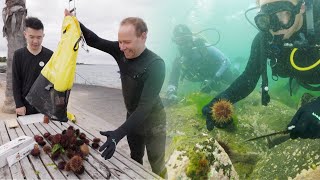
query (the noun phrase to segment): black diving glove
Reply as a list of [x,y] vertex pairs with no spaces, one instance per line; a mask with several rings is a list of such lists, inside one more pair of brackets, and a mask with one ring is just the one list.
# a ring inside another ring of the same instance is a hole
[[208,130],[209,131],[213,130],[214,126],[214,122],[212,118],[212,112],[211,108],[214,103],[218,101],[219,100],[214,98],[213,100],[202,108],[202,114],[205,116],[206,120],[206,126]]
[[320,138],[320,98],[317,98],[317,99],[313,101],[308,103],[301,107],[299,109],[294,116],[288,126],[288,127],[293,126],[295,127],[290,131],[290,138],[295,139],[299,137],[302,138],[312,138],[310,139]]
[[101,155],[102,157],[106,159],[110,159],[113,155],[116,149],[116,146],[121,139],[126,135],[126,133],[123,129],[119,128],[113,131],[100,131],[100,134],[106,136],[107,136],[107,140],[99,149],[100,153],[102,150],[103,152]]
[[[219,128],[225,128],[229,126],[233,121],[232,117],[231,117],[225,122],[214,119],[213,115],[212,108],[219,100],[220,102],[220,98],[214,98],[213,100],[202,108],[202,113],[206,118],[206,126],[209,131],[211,131],[215,126]],[[223,112],[230,112],[231,114],[232,116],[232,111],[227,109],[230,109],[226,106]],[[229,100],[225,98],[221,98],[221,100],[227,101]],[[220,107],[221,107],[221,105],[217,105]],[[223,104],[222,107],[224,106]]]

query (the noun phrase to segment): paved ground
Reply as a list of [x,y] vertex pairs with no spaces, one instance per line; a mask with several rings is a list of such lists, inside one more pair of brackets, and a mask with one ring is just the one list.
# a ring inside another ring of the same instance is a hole
[[[80,107],[87,110],[96,115],[100,117],[110,123],[116,127],[120,126],[125,120],[125,116],[126,112],[124,102],[123,103],[122,91],[119,89],[115,89],[106,87],[85,85],[75,84],[72,89],[70,98],[69,103]],[[6,78],[4,73],[0,73],[0,106],[2,107],[4,99],[5,85]],[[6,114],[0,112],[0,117],[14,117],[15,115]]]
[[124,103],[123,101],[122,92],[120,89],[116,89],[98,86],[83,85],[75,84],[72,89],[69,103],[77,106],[87,110],[101,118],[112,124],[116,127],[120,126],[124,121],[126,112]]

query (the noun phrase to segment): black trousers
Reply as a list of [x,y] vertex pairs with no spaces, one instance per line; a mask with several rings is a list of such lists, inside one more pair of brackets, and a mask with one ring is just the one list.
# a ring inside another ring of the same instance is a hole
[[131,158],[138,162],[138,163],[143,164],[143,157],[146,149],[149,162],[151,166],[153,172],[164,178],[167,176],[167,171],[165,165],[165,155],[166,135],[165,120],[166,116],[164,110],[163,110],[155,116],[151,115],[146,121],[160,122],[162,123],[154,123],[157,125],[147,125],[143,127],[144,129],[138,132],[131,133],[127,135],[127,138],[131,153]]

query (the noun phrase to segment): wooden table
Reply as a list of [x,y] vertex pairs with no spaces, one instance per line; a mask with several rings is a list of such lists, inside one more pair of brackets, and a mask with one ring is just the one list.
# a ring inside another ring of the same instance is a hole
[[[146,169],[141,165],[117,150],[112,158],[108,160],[104,160],[101,156],[99,151],[95,150],[90,147],[90,153],[84,162],[85,172],[81,175],[76,175],[72,172],[68,172],[64,170],[59,170],[56,166],[62,159],[67,160],[65,156],[61,157],[57,160],[52,160],[49,155],[48,155],[41,150],[41,154],[40,157],[34,157],[29,155],[10,167],[8,165],[0,169],[0,179],[78,179],[154,179],[160,179],[160,177]],[[19,124],[19,127],[10,129],[5,125],[4,121],[0,121],[0,132],[1,136],[0,140],[0,144],[3,144],[22,135],[26,135],[32,137],[37,134],[43,136],[44,132],[49,132],[52,134],[60,133],[65,129],[71,125],[80,129],[80,131],[85,133],[91,144],[96,132],[90,132],[90,128],[86,127],[80,127],[80,124],[75,124],[70,122],[61,124],[61,123],[52,121],[48,124],[40,123],[25,125]],[[107,139],[101,139],[104,141]],[[101,141],[99,145],[102,145]]]

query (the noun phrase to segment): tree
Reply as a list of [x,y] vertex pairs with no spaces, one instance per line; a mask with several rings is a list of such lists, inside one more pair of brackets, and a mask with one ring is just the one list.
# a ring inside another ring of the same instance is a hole
[[7,66],[6,84],[5,95],[5,99],[4,104],[2,108],[2,112],[9,113],[15,113],[15,104],[13,99],[12,82],[12,65],[13,55],[14,51],[27,45],[24,37],[23,32],[25,26],[24,21],[27,14],[26,5],[26,0],[5,0],[6,7],[4,7],[3,12],[4,26],[3,31],[4,35],[7,39],[8,43]]
[[6,60],[7,62],[6,57],[0,57],[0,62],[6,62]]

